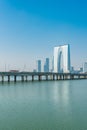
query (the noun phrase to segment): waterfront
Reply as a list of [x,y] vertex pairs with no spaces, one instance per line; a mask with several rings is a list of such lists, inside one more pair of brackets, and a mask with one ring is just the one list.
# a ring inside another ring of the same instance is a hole
[[0,83],[0,130],[87,130],[87,123],[86,125],[87,117],[87,80],[66,80],[64,81],[45,81],[37,82],[39,81],[31,82],[16,82],[18,83],[10,82]]

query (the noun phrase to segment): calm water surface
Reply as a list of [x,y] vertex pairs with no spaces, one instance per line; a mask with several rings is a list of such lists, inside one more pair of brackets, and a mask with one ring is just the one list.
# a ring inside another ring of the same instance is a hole
[[22,83],[20,82],[7,84],[9,83],[0,83],[0,130],[87,130],[87,80],[74,80],[72,81],[44,81],[38,82],[39,81],[32,82]]

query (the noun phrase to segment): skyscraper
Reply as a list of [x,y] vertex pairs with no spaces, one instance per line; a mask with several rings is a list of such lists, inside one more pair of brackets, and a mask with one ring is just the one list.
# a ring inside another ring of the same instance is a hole
[[70,72],[70,47],[68,43],[67,45],[59,46],[58,47],[54,47],[54,72],[62,73],[66,73]]
[[41,72],[41,60],[38,60],[37,63],[37,72]]
[[86,73],[87,73],[87,63],[86,61],[83,65],[83,72]]
[[54,57],[53,55],[52,62],[52,67],[51,72],[55,71],[54,70]]
[[46,60],[44,66],[44,72],[49,72],[49,58],[46,58]]

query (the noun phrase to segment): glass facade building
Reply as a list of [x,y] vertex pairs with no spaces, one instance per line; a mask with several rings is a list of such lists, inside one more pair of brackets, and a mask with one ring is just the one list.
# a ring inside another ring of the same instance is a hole
[[49,58],[46,58],[46,60],[44,66],[44,72],[49,72]]
[[54,72],[63,73],[69,73],[70,71],[70,67],[71,69],[70,65],[71,67],[70,62],[70,45],[68,44],[66,45],[55,47],[54,48]]
[[37,72],[41,72],[41,60],[38,60],[37,63]]
[[87,73],[87,63],[86,61],[83,65],[83,72],[86,73]]

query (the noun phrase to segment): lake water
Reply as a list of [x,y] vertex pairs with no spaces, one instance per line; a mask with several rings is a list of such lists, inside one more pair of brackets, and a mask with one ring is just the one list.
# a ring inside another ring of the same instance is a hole
[[14,83],[15,82],[7,83],[0,83],[0,130],[87,130],[87,80],[67,80],[65,81],[45,81],[37,82],[39,81],[32,82],[28,82],[20,83],[22,82]]

